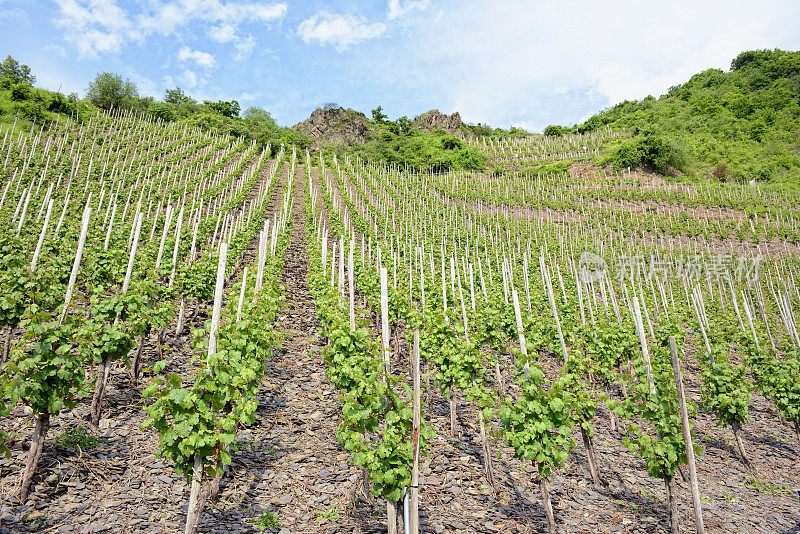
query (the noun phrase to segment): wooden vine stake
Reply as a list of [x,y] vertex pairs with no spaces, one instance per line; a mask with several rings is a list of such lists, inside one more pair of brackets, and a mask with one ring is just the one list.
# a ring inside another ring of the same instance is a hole
[[557,310],[550,276],[544,262],[544,258],[541,255],[539,259],[542,277],[545,282],[552,313],[553,313],[555,321],[564,360],[565,364],[569,360],[566,346]]
[[[103,399],[106,391],[111,362],[109,358],[104,356],[103,361],[98,365],[97,372],[96,384],[90,410],[92,424],[98,427],[100,419]],[[141,227],[143,214],[141,212],[135,224],[135,233],[133,242],[130,253],[122,289],[122,295],[126,294],[130,284],[132,273]],[[140,354],[138,352],[133,363],[134,370],[132,374],[134,378],[138,375],[137,368]],[[118,315],[114,322],[114,326],[118,325],[119,317]]]
[[91,208],[87,206],[84,211],[82,224],[75,256],[66,292],[64,307],[59,319],[59,323],[63,323],[68,308],[73,294],[79,268],[88,230],[88,227],[91,215]]
[[520,351],[525,361],[523,369],[527,380],[529,377],[529,364],[526,343],[522,321],[521,316],[518,294],[517,294],[516,290],[512,290],[512,298],[514,309],[516,324],[518,332],[518,339],[520,346]]
[[241,316],[241,312],[243,308],[244,298],[247,286],[247,282],[248,266],[245,266],[243,271],[241,285],[240,293],[237,307],[236,320],[237,324],[240,320]]
[[680,409],[683,433],[685,443],[690,481],[697,533],[704,534],[704,526],[695,461],[695,455],[692,442],[688,414],[685,397],[682,378],[676,344],[674,336],[670,336],[669,339],[671,358],[675,379]]
[[354,249],[355,241],[351,239],[350,244],[348,258],[348,280],[349,302],[349,311],[350,327],[351,331],[355,331],[355,318],[354,295]]
[[639,340],[645,366],[646,374],[649,386],[649,390],[651,395],[655,393],[655,389],[651,369],[651,363],[649,353],[649,347],[645,335],[644,329],[638,297],[634,297],[633,301],[634,305],[634,317],[636,329]]
[[[390,372],[390,355],[388,313],[388,275],[387,268],[381,266],[379,271],[380,277],[380,287],[381,295],[380,299],[381,309],[381,324],[382,346],[383,358],[387,376]],[[397,503],[387,499],[387,534],[397,534]]]
[[35,250],[31,263],[30,268],[31,273],[35,272],[36,267],[41,250],[46,234],[51,215],[52,209],[54,203],[54,199],[50,199],[47,208],[44,222],[42,228]]
[[[194,534],[197,530],[199,519],[209,494],[209,488],[203,486],[203,457],[195,455],[193,459],[193,468],[190,495],[186,519],[185,534]],[[221,309],[225,277],[225,272],[228,247],[227,243],[221,242],[220,247],[212,313],[211,328],[209,334],[209,340],[207,356],[209,357],[216,352],[217,336],[220,323]]]
[[420,360],[419,337],[419,330],[415,328],[413,342],[412,365],[413,394],[412,451],[413,459],[411,485],[409,489],[409,493],[410,519],[405,534],[419,534],[419,445],[421,426],[420,378]]
[[390,374],[390,342],[388,316],[388,273],[386,267],[380,267],[380,294],[381,316],[381,325],[382,347],[383,357],[386,373]]

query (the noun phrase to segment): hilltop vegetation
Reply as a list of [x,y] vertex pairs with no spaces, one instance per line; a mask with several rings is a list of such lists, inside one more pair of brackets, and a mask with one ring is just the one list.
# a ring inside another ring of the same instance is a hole
[[369,139],[365,145],[349,147],[350,152],[364,159],[394,164],[418,172],[442,172],[450,170],[485,169],[487,156],[477,148],[469,145],[462,139],[466,128],[457,113],[450,116],[439,113],[436,109],[412,120],[407,117],[401,117],[392,122],[383,112],[380,106],[372,111],[372,119],[369,126]]
[[[714,178],[724,180],[799,181],[800,173],[800,52],[764,50],[743,52],[733,60],[729,71],[709,68],[657,98],[650,96],[638,101],[624,101],[589,118],[582,124],[571,126],[548,125],[543,134],[552,137],[597,131],[606,127],[631,133],[609,143],[595,159],[598,164],[619,170],[642,166],[665,175]],[[487,169],[487,153],[463,141],[478,136],[497,138],[525,137],[531,134],[519,128],[501,129],[482,124],[465,124],[457,113],[448,116],[433,109],[413,119],[404,116],[391,121],[379,105],[370,116],[329,103],[292,129],[278,124],[266,109],[252,107],[242,111],[238,101],[197,101],[177,87],[166,91],[163,100],[140,96],[134,83],[113,73],[100,73],[88,86],[84,100],[74,93],[67,95],[34,87],[35,79],[29,68],[10,57],[0,63],[0,124],[21,121],[22,127],[54,121],[60,113],[86,119],[97,109],[125,109],[147,114],[166,122],[177,122],[208,131],[256,140],[262,146],[270,144],[275,151],[281,144],[305,149],[314,145],[332,146],[339,152],[422,171],[442,172],[446,170]]]
[[[463,139],[475,135],[471,129],[475,127],[464,124],[457,112],[449,116],[434,109],[412,119],[405,116],[391,121],[380,105],[371,111],[371,119],[356,110],[343,108],[334,103],[327,103],[321,108],[316,109],[307,120],[292,126],[294,130],[309,136],[320,146],[331,147],[340,154],[354,155],[367,160],[380,161],[420,172],[443,172],[449,170],[484,169],[487,161],[487,155],[477,148],[468,145]],[[515,129],[512,133],[480,125],[487,132],[498,132],[498,136],[507,135],[518,135],[522,130]]]
[[277,123],[266,109],[251,107],[241,112],[240,104],[235,100],[198,102],[178,87],[166,90],[163,102],[139,95],[136,84],[116,74],[106,72],[98,74],[88,86],[85,100],[74,93],[68,95],[35,87],[35,77],[27,66],[8,56],[0,65],[0,123],[9,124],[17,121],[19,126],[39,125],[56,120],[59,114],[73,116],[85,121],[97,110],[123,109],[146,114],[165,122],[177,122],[208,131],[256,140],[262,146],[270,145],[275,153],[281,145],[295,145],[302,149],[310,146],[310,139],[303,135]]
[[625,129],[634,134],[631,138],[612,143],[598,163],[614,165],[617,169],[645,165],[665,174],[685,173],[696,176],[712,175],[721,180],[750,180],[797,181],[800,176],[800,52],[760,50],[744,52],[732,61],[730,70],[709,69],[695,75],[686,83],[673,87],[658,99],[649,96],[640,101],[625,101],[590,118],[582,124],[571,127],[549,126],[544,135],[556,136],[569,133],[594,131],[607,125],[616,130]]

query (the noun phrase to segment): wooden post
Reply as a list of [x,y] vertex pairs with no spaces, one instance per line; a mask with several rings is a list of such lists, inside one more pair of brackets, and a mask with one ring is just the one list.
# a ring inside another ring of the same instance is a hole
[[339,242],[339,257],[340,255],[338,270],[338,287],[340,298],[344,299],[345,295],[344,277],[345,263],[346,259],[345,252],[344,239],[344,235],[341,235]]
[[165,216],[165,220],[164,227],[162,231],[162,235],[160,241],[158,252],[155,265],[155,270],[158,271],[161,261],[163,254],[166,241],[166,237],[170,226],[173,210],[172,206],[168,205],[166,209]]
[[554,317],[565,364],[569,359],[564,339],[553,293],[552,285],[549,273],[545,265],[543,256],[540,256],[539,261],[543,280],[545,280],[548,297]]
[[241,315],[247,283],[248,266],[245,266],[243,272],[240,292],[236,316],[236,322],[239,322]]
[[691,435],[682,378],[676,344],[674,336],[670,336],[669,341],[671,358],[675,379],[680,409],[683,433],[686,449],[693,504],[697,531],[698,534],[704,534],[704,526],[703,519],[696,468],[694,450]]
[[50,199],[48,203],[47,209],[44,221],[42,228],[35,250],[31,263],[30,268],[31,273],[35,272],[36,267],[41,250],[46,234],[54,202],[54,199]]
[[220,324],[221,309],[225,277],[225,273],[228,247],[227,243],[222,242],[220,246],[214,296],[214,301],[212,311],[211,327],[209,335],[209,341],[207,354],[209,357],[216,352],[217,338],[217,334]]
[[757,349],[760,349],[758,338],[755,331],[753,322],[752,317],[753,312],[751,310],[748,302],[744,294],[744,291],[741,291],[745,313],[747,317],[751,332]]
[[79,268],[88,230],[88,226],[91,218],[91,208],[87,207],[84,211],[82,224],[77,247],[76,253],[68,283],[65,299],[64,307],[60,316],[59,323],[63,322],[73,294]]
[[382,349],[386,372],[388,375],[390,372],[390,357],[389,355],[391,351],[389,341],[388,305],[388,273],[386,267],[380,267],[380,283],[381,323]]
[[531,303],[529,285],[528,267],[528,263],[527,252],[523,253],[523,267],[524,287],[526,294],[528,312],[531,313]]
[[350,327],[351,331],[355,331],[355,319],[354,296],[354,249],[355,241],[351,239],[350,244],[348,258],[348,279],[349,301],[349,309]]
[[644,330],[638,297],[634,297],[633,301],[634,305],[634,314],[635,324],[641,348],[646,371],[650,394],[655,394],[655,389],[651,369],[649,350]]
[[200,455],[195,455],[193,463],[193,468],[190,493],[190,498],[188,506],[184,534],[195,534],[198,528],[200,516],[203,510],[208,491],[203,486],[203,459]]
[[520,351],[525,360],[523,368],[526,379],[529,377],[529,364],[526,343],[521,315],[518,295],[515,289],[511,291],[516,323],[518,331],[518,339],[520,346]]
[[391,500],[387,500],[387,534],[398,534],[397,515],[397,503]]
[[419,330],[415,329],[414,334],[412,360],[413,401],[412,446],[413,463],[412,468],[412,476],[409,494],[410,508],[410,521],[405,534],[419,534],[419,442],[421,426],[420,378],[420,360],[419,337]]
[[705,329],[703,317],[701,310],[702,303],[697,296],[697,288],[693,288],[691,295],[692,303],[706,349],[712,364],[714,363],[714,358]]

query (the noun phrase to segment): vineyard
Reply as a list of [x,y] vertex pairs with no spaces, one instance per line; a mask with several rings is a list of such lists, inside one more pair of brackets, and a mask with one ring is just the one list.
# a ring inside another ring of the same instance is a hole
[[628,134],[608,129],[556,138],[472,139],[468,143],[484,152],[494,172],[419,173],[322,150],[267,146],[126,112],[96,112],[82,122],[68,118],[23,130],[16,123],[0,129],[0,393],[0,532],[571,532],[797,532],[800,444],[800,293],[796,278],[800,253],[800,191],[791,185],[699,180],[680,182],[637,170],[613,171],[590,163],[606,144]]

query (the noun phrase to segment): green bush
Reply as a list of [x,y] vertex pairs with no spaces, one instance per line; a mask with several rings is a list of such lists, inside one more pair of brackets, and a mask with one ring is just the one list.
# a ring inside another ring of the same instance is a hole
[[56,92],[51,94],[48,102],[47,109],[48,111],[65,114],[74,112],[76,107],[74,102],[70,100],[61,93]]
[[165,103],[151,103],[147,108],[147,113],[166,122],[171,122],[177,120],[177,114],[173,106],[173,105]]
[[548,137],[560,137],[564,134],[564,130],[561,126],[555,125],[548,125],[544,130],[543,134]]
[[11,99],[15,101],[23,101],[31,99],[33,95],[33,87],[26,83],[16,83],[11,86]]
[[28,101],[20,103],[16,106],[16,110],[22,117],[35,122],[40,122],[44,121],[46,114],[44,107],[39,103]]
[[55,442],[65,447],[75,448],[79,447],[84,450],[88,450],[96,447],[106,442],[103,438],[94,436],[92,433],[82,426],[76,426],[56,436]]
[[409,168],[419,172],[445,172],[449,170],[484,169],[486,165],[486,155],[478,149],[469,145],[457,137],[446,133],[442,130],[427,132],[412,131],[404,135],[397,135],[385,130],[378,137],[364,146],[342,147],[338,151],[352,153],[366,159],[370,159]]
[[689,166],[686,154],[679,148],[677,144],[652,131],[650,131],[624,140],[615,144],[608,156],[600,159],[600,165],[612,164],[616,171],[643,166],[652,168],[662,174],[674,174],[674,169],[685,173]]

